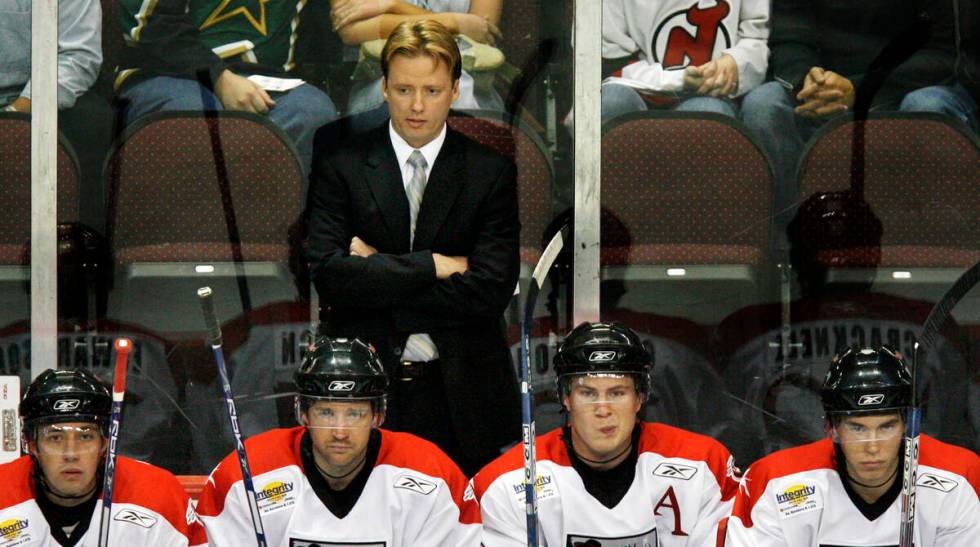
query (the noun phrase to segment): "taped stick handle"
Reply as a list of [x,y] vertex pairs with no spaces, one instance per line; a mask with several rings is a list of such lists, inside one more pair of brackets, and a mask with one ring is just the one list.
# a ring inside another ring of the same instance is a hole
[[208,335],[208,343],[213,347],[222,347],[222,333],[216,317],[213,300],[213,292],[210,287],[206,286],[201,288],[197,291],[200,301]]
[[126,377],[128,366],[128,360],[133,344],[129,338],[117,338],[114,343],[114,347],[116,355],[115,367],[115,371],[113,379],[113,399],[115,400],[117,395],[125,393]]

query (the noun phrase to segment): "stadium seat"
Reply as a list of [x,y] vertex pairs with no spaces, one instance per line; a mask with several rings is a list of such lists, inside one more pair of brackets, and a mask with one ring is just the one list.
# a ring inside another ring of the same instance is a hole
[[116,263],[116,283],[109,300],[109,317],[163,333],[180,333],[204,328],[195,291],[202,285],[212,285],[219,321],[270,302],[295,300],[297,291],[290,268],[290,251],[298,252],[297,228],[302,208],[302,174],[296,150],[281,131],[264,117],[242,112],[199,113],[179,112],[152,114],[131,125],[111,151],[106,164],[106,177],[110,190],[107,232]]
[[[0,325],[5,325],[30,316],[30,301],[26,285],[30,278],[30,268],[25,246],[28,242],[31,232],[31,135],[30,114],[0,111],[0,206],[4,212],[0,217]],[[79,165],[71,144],[59,133],[57,156],[57,217],[59,222],[70,222],[78,219],[79,189]]]
[[607,217],[602,225],[618,227],[617,233],[602,233],[601,279],[622,281],[622,301],[607,301],[609,305],[689,319],[713,325],[730,312],[757,301],[764,278],[770,229],[772,172],[764,154],[735,120],[718,114],[652,111],[622,116],[603,124],[601,204]]
[[[829,263],[829,282],[843,282],[875,276],[874,291],[935,301],[962,272],[980,259],[980,175],[980,148],[976,135],[954,120],[936,114],[922,113],[874,113],[863,124],[848,117],[836,119],[825,126],[808,143],[798,170],[802,200],[817,193],[852,189],[861,194],[882,224],[881,249],[866,253],[868,260],[856,255],[847,267]],[[980,317],[979,297],[965,306],[974,320]],[[850,254],[861,255],[862,249],[851,249]]]
[[513,158],[516,164],[521,227],[520,253],[521,259],[521,286],[523,290],[540,255],[545,230],[552,218],[551,194],[554,177],[554,167],[542,141],[521,121],[516,119],[510,124],[500,113],[485,111],[467,111],[466,114],[454,112],[448,119],[449,125],[454,129],[508,157]]

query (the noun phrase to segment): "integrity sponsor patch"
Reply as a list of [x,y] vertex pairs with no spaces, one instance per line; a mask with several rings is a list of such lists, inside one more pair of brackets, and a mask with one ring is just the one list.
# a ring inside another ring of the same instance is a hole
[[776,493],[776,503],[781,518],[791,517],[803,513],[822,508],[822,503],[820,499],[815,485],[801,484],[796,484],[788,487],[781,492]]

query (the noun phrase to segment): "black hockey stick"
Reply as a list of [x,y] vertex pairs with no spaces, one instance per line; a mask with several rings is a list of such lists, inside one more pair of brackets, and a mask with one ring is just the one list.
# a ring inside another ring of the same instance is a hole
[[124,399],[129,356],[133,343],[127,338],[120,338],[115,341],[116,360],[114,372],[108,448],[104,470],[102,511],[100,516],[99,547],[108,547],[108,543],[111,509],[115,480],[117,450],[122,408]]
[[531,328],[536,302],[547,275],[570,235],[570,228],[566,224],[553,237],[544,250],[533,272],[526,297],[524,314],[521,326],[520,362],[522,416],[522,430],[527,536],[528,547],[538,547],[537,532],[536,465],[534,406],[530,372],[530,345]]
[[223,393],[234,438],[245,490],[247,504],[249,508],[258,547],[266,547],[267,544],[249,464],[238,421],[237,412],[223,355],[221,331],[216,318],[212,297],[212,291],[210,287],[202,287],[198,292],[208,333],[208,341],[213,351],[217,366]]
[[943,296],[931,310],[924,324],[918,340],[914,346],[912,360],[912,403],[906,425],[905,458],[903,476],[899,547],[914,547],[915,492],[919,454],[921,419],[921,409],[918,404],[916,377],[920,352],[927,355],[956,304],[975,286],[980,277],[980,261],[966,271]]

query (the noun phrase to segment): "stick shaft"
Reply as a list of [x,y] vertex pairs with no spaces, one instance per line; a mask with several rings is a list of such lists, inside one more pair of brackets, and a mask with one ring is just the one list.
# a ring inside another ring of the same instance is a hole
[[111,412],[109,428],[108,451],[105,464],[103,483],[103,503],[100,517],[99,538],[99,547],[108,547],[111,512],[115,478],[117,448],[121,419],[121,415],[126,386],[126,379],[129,355],[132,348],[132,342],[127,338],[118,338],[115,343],[116,358],[114,370]]

